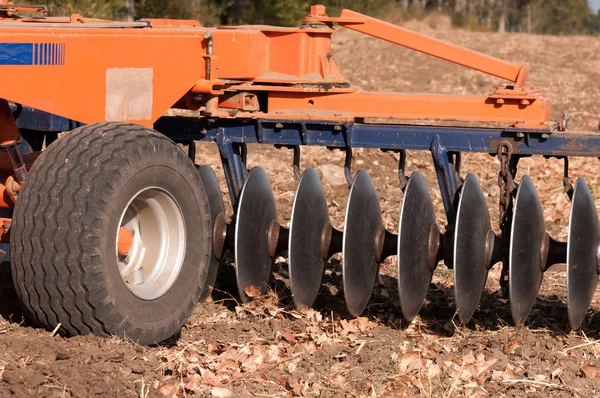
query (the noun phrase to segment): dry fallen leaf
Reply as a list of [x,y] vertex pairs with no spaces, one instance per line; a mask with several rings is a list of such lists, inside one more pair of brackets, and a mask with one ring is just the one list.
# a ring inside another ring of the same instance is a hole
[[265,374],[263,373],[259,373],[254,376],[254,379],[264,381],[268,380]]
[[436,364],[433,364],[428,368],[427,372],[427,376],[431,379],[438,377],[439,377],[441,371],[440,366]]
[[503,351],[504,355],[515,354],[516,350],[519,348],[523,347],[523,345],[520,341],[516,340],[514,340],[507,342],[504,346]]
[[469,394],[469,398],[485,398],[489,396],[489,395],[487,392],[483,391],[479,391],[475,392],[471,392],[473,393]]
[[598,373],[596,366],[592,365],[585,365],[581,367],[581,369],[586,378],[592,379],[596,378],[596,376]]
[[502,374],[501,376],[503,380],[508,380],[515,379],[516,375],[515,374],[512,370],[507,368]]
[[233,397],[234,395],[233,391],[229,389],[220,387],[214,387],[210,389],[211,395],[211,396],[219,398],[222,398]]
[[204,381],[204,384],[210,386],[217,386],[221,385],[221,383],[216,375],[211,371],[207,369],[206,369],[201,368],[200,371]]
[[341,375],[337,375],[335,378],[335,383],[338,385],[345,385],[347,383],[347,379],[343,376]]
[[313,342],[309,342],[304,344],[304,347],[308,355],[313,354],[318,351],[318,349],[317,345]]
[[551,379],[555,379],[559,378],[563,370],[562,368],[558,368],[551,372]]
[[253,285],[250,286],[244,289],[244,294],[245,292],[246,296],[253,298],[260,297],[261,295],[261,289]]
[[476,358],[474,357],[473,352],[470,352],[464,356],[463,357],[463,362],[465,365],[474,363],[476,362]]
[[292,391],[293,389],[288,378],[284,376],[283,376],[279,378],[278,383],[281,387],[282,387],[287,391]]
[[172,381],[168,382],[165,382],[160,385],[158,389],[160,393],[164,395],[165,396],[171,396],[176,395],[179,391],[180,389],[176,381]]
[[198,374],[194,374],[192,375],[187,377],[184,381],[184,388],[187,390],[194,390],[198,389],[198,388],[201,383],[201,376]]
[[398,361],[398,372],[401,374],[409,373],[416,370],[420,369],[422,364],[421,361],[420,352],[415,351],[411,351],[403,354],[399,356]]
[[282,338],[286,341],[290,343],[294,343],[296,341],[292,332],[288,329],[286,329],[281,335]]
[[364,332],[368,330],[373,328],[373,324],[371,323],[367,317],[360,317],[356,319],[358,330],[359,328],[360,332]]
[[477,376],[478,372],[477,367],[474,365],[466,365],[468,366],[463,366],[463,369],[459,376],[463,381],[468,381]]
[[280,351],[278,346],[276,345],[271,345],[269,348],[268,352],[267,354],[269,359],[267,360],[270,362],[275,362],[279,361],[280,357]]
[[295,361],[290,361],[287,366],[287,370],[289,374],[291,374],[295,373],[297,369],[297,365],[299,361],[300,360],[293,360]]
[[229,370],[236,370],[239,368],[238,363],[238,362],[232,359],[226,359],[222,361],[220,365],[220,370],[224,371]]
[[498,360],[497,358],[491,358],[486,361],[478,362],[477,367],[477,376],[479,376],[486,372],[489,368],[493,366]]

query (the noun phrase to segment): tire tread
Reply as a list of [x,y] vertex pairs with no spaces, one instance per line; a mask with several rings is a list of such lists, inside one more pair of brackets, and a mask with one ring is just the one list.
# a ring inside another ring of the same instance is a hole
[[[137,328],[119,314],[102,283],[102,273],[91,263],[98,262],[102,229],[96,226],[100,220],[99,209],[110,206],[104,195],[105,190],[114,190],[113,181],[122,177],[120,167],[132,169],[136,161],[142,161],[148,151],[161,152],[160,156],[170,156],[178,161],[187,157],[171,140],[159,133],[142,126],[124,123],[98,123],[79,128],[60,138],[42,153],[31,169],[27,181],[20,194],[14,212],[13,225],[11,229],[11,261],[16,292],[25,310],[36,324],[53,330],[60,323],[60,334],[75,335],[92,333],[103,336],[129,331],[130,336],[142,341],[151,341],[177,331],[167,325],[158,326],[160,331]],[[201,293],[199,288],[194,302],[178,319],[183,323],[193,308]],[[188,169],[196,172],[190,160]],[[200,178],[190,173],[189,178]]]

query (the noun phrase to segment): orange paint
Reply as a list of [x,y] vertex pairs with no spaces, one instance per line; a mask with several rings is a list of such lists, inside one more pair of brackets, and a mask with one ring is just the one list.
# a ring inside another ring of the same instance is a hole
[[[103,121],[125,121],[150,126],[172,106],[194,109],[210,106],[211,117],[236,118],[314,119],[353,121],[367,117],[410,120],[418,119],[467,122],[476,121],[507,124],[549,131],[551,102],[536,91],[526,88],[527,67],[516,65],[395,26],[345,9],[339,18],[327,17],[325,7],[315,5],[301,28],[255,26],[206,28],[193,21],[151,20],[134,24],[92,20],[76,16],[68,20],[51,19],[23,20],[0,19],[0,43],[32,43],[34,58],[32,65],[0,65],[0,73],[20,83],[0,85],[0,97],[84,123]],[[350,85],[339,72],[331,53],[332,21],[345,27],[507,80],[515,84],[478,97],[417,95],[400,93],[368,93]],[[266,92],[267,100],[258,109],[254,104],[240,106],[239,98],[251,98],[259,92]],[[34,50],[39,47],[53,50],[48,54]]]
[[[516,82],[521,71],[525,66],[518,66],[496,58],[462,47],[455,45],[385,22],[348,10],[343,10],[338,20],[341,26],[417,51],[494,76],[513,82]],[[308,18],[314,20],[319,20],[319,16]],[[352,21],[363,21],[358,23]]]
[[20,134],[15,122],[14,118],[8,103],[5,99],[0,98],[0,145],[4,145],[15,141],[20,138]]
[[131,249],[133,245],[133,231],[127,228],[121,227],[119,231],[118,238],[118,255],[126,255]]
[[540,96],[528,106],[521,105],[521,100],[511,99],[504,100],[504,104],[500,105],[493,99],[480,96],[455,96],[445,95],[377,93],[362,92],[331,95],[319,93],[305,94],[278,92],[270,93],[269,100],[270,111],[275,114],[288,114],[314,116],[322,118],[350,121],[356,118],[366,118],[478,122],[488,122],[513,125],[518,124],[526,124],[541,129],[546,129],[545,121],[550,120],[551,101]]
[[14,206],[14,202],[9,194],[5,185],[0,184],[0,208],[13,208]]
[[0,218],[0,242],[5,243],[10,243],[10,229],[12,222],[12,220],[7,218]]

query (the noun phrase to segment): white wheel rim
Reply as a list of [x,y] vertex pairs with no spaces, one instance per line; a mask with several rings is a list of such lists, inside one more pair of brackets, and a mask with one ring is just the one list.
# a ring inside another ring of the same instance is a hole
[[132,244],[128,253],[124,255],[117,254],[117,258],[120,275],[127,288],[136,296],[144,300],[154,300],[165,294],[173,285],[181,270],[185,254],[186,230],[182,212],[176,200],[162,188],[154,187],[149,187],[137,193],[129,202],[121,217],[115,240],[117,249],[120,228],[126,228],[133,232]]

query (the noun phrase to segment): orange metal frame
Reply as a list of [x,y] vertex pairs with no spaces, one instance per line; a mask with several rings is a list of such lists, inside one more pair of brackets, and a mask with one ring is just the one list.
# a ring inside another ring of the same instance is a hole
[[[77,15],[70,18],[0,19],[0,74],[11,77],[0,86],[1,98],[86,123],[108,120],[132,122],[150,126],[172,106],[201,110],[212,117],[231,118],[313,119],[339,121],[352,121],[370,118],[500,123],[522,128],[551,131],[553,126],[550,122],[551,101],[537,91],[526,86],[527,65],[519,66],[435,39],[347,10],[338,18],[327,17],[324,6],[314,6],[300,28],[252,26],[206,28],[194,21],[150,20],[131,24],[87,19]],[[332,23],[507,80],[512,83],[485,96],[460,96],[365,92],[349,84],[340,73],[331,55]],[[2,61],[2,44],[32,44],[32,56],[25,55],[24,64],[8,64]]]

